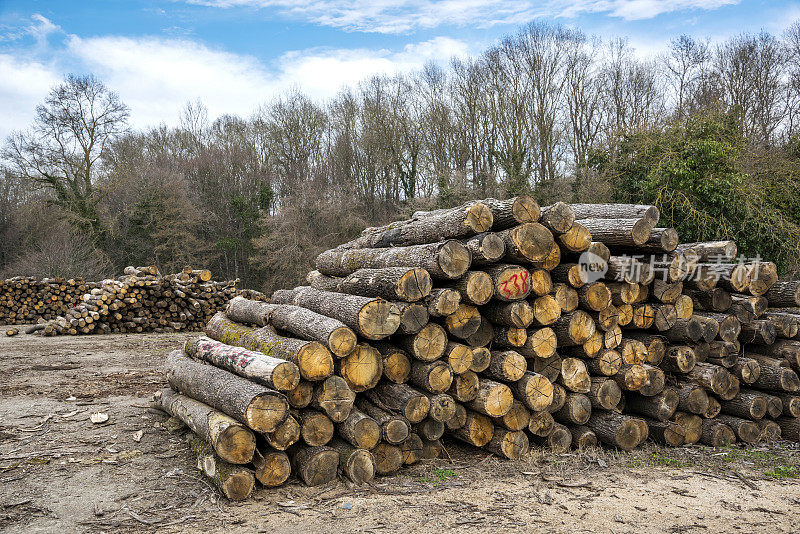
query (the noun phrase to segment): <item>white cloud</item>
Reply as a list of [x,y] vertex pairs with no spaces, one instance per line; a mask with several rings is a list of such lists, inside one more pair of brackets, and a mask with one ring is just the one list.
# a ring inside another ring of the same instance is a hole
[[463,55],[471,51],[465,42],[445,37],[408,45],[399,51],[360,49],[313,49],[289,52],[277,59],[274,65],[266,65],[254,57],[216,49],[188,39],[134,38],[111,36],[83,38],[72,35],[67,37],[65,49],[48,55],[59,59],[50,65],[0,54],[0,71],[10,75],[0,77],[0,115],[6,119],[0,123],[0,136],[4,137],[12,130],[29,125],[35,107],[66,72],[91,72],[99,77],[131,107],[131,125],[140,128],[165,123],[175,125],[185,102],[199,99],[206,105],[212,117],[227,113],[246,116],[277,95],[295,86],[317,100],[331,97],[345,85],[353,85],[371,74],[405,72],[420,68],[428,61],[446,61],[453,55]]
[[650,19],[664,13],[697,9],[712,10],[727,5],[738,4],[739,0],[511,0],[184,0],[189,3],[221,8],[244,7],[276,9],[285,16],[324,25],[355,31],[386,33],[404,33],[419,29],[427,29],[447,25],[471,25],[481,27],[488,27],[500,24],[520,24],[544,17],[573,17],[587,13],[599,13],[628,20]]
[[5,54],[0,54],[0,73],[8,73],[0,76],[0,139],[0,143],[13,129],[20,129],[30,124],[35,115],[35,107],[44,99],[50,87],[59,81],[61,77],[52,66],[35,61],[27,61]]

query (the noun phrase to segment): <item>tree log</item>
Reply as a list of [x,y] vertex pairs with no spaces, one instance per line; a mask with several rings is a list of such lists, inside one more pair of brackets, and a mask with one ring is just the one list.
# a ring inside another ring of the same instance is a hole
[[354,483],[359,485],[370,482],[374,478],[375,470],[373,455],[368,450],[357,448],[346,442],[340,439],[334,439],[329,445],[339,454],[339,461],[338,465],[339,471]]
[[190,434],[186,437],[190,447],[197,456],[197,468],[214,483],[225,497],[234,501],[246,500],[250,495],[254,486],[254,475],[252,471],[239,465],[230,464],[217,455],[211,447],[199,437]]
[[469,268],[471,261],[471,255],[468,249],[458,241],[448,240],[442,242],[411,246],[384,248],[350,249],[337,248],[325,251],[316,258],[316,269],[329,276],[346,276],[359,269],[366,268],[405,267],[416,267],[424,269],[435,279],[454,279],[463,275]]
[[315,408],[324,412],[334,422],[341,422],[347,418],[353,406],[355,398],[355,394],[350,388],[345,380],[338,376],[332,376],[314,386],[312,395],[311,404]]
[[460,241],[471,253],[473,266],[479,266],[494,263],[500,260],[505,255],[505,242],[497,234],[490,232],[484,232]]
[[155,394],[154,405],[172,416],[181,420],[200,438],[211,445],[216,453],[222,460],[235,464],[246,464],[252,460],[255,449],[255,436],[248,428],[224,413],[194,399],[165,388]]
[[292,391],[300,382],[300,373],[298,368],[294,363],[238,347],[230,346],[203,336],[188,338],[184,345],[184,351],[190,356],[207,362],[265,386],[281,391]]
[[213,366],[198,363],[185,356],[179,351],[173,351],[167,356],[166,367],[168,380],[175,389],[188,396],[215,408],[238,420],[254,430],[262,432],[271,432],[288,417],[289,407],[286,398],[277,392]]
[[411,423],[417,423],[423,420],[428,416],[430,409],[430,402],[428,398],[419,392],[405,384],[380,383],[374,388],[366,393],[367,398],[377,406],[383,409],[403,416]]
[[642,429],[640,424],[636,419],[632,417],[611,412],[605,412],[598,411],[593,412],[586,424],[596,435],[600,442],[626,450],[630,450],[637,446],[642,440]]
[[333,480],[336,478],[339,464],[339,453],[334,449],[327,446],[311,447],[299,445],[296,448],[290,449],[289,454],[292,460],[293,470],[307,486],[315,486],[324,484]]

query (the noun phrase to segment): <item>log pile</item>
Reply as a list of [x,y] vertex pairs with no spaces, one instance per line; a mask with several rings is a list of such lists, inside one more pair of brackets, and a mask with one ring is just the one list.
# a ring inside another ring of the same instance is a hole
[[39,280],[29,277],[15,277],[10,279],[0,280],[0,325],[29,324],[42,320],[49,321],[65,313],[71,308],[80,302],[83,295],[100,285],[96,282],[88,282],[81,279],[46,278]]
[[3,319],[10,323],[37,323],[25,330],[29,333],[48,335],[73,335],[99,333],[139,333],[143,332],[194,331],[202,330],[210,318],[225,306],[230,299],[241,294],[256,298],[265,298],[260,293],[243,291],[236,288],[237,281],[212,281],[210,271],[185,268],[182,272],[162,276],[155,266],[144,267],[127,267],[122,277],[95,282],[49,279],[41,281],[26,279],[15,279],[0,282],[0,311]]
[[[600,444],[629,451],[649,439],[674,447],[699,442],[710,446],[778,439],[800,440],[800,282],[778,282],[774,263],[736,261],[736,245],[731,241],[681,244],[674,229],[658,227],[659,211],[653,206],[613,204],[540,206],[528,196],[502,201],[489,199],[446,210],[415,213],[411,219],[365,230],[361,237],[320,254],[305,286],[275,292],[268,303],[237,297],[208,321],[204,337],[190,339],[168,362],[171,390],[165,390],[156,404],[187,423],[205,443],[200,449],[215,462],[243,466],[258,480],[267,457],[271,468],[268,485],[276,485],[294,471],[307,485],[330,481],[338,472],[359,483],[441,453],[444,435],[512,460],[526,455],[533,444],[557,451]],[[249,422],[247,413],[257,402],[271,402],[269,424]],[[241,434],[236,450],[220,436],[228,432]],[[187,407],[175,408],[176,398]]]

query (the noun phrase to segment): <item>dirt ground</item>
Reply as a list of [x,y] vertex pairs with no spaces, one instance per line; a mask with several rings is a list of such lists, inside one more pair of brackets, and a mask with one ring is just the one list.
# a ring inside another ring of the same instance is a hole
[[[257,489],[247,503],[227,503],[200,475],[180,429],[171,428],[164,416],[148,407],[149,396],[166,383],[158,369],[167,351],[178,347],[187,334],[50,337],[24,336],[0,339],[0,532],[135,532],[158,529],[167,532],[303,532],[307,534],[337,532],[440,532],[444,530],[552,532],[800,532],[800,450],[796,444],[783,443],[746,448],[711,449],[699,446],[669,449],[651,445],[629,454],[597,449],[558,455],[536,449],[527,460],[510,463],[450,441],[445,443],[449,458],[415,465],[359,488],[340,481],[310,489],[293,480],[277,490]],[[95,411],[109,414],[105,424],[94,424],[88,419]]]

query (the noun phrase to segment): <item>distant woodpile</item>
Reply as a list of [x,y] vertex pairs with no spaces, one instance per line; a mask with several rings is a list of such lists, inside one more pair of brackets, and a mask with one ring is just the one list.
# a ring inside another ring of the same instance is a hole
[[526,455],[533,443],[559,451],[599,444],[629,450],[649,439],[674,446],[699,442],[716,447],[737,441],[800,439],[800,342],[798,338],[800,287],[797,282],[778,283],[774,263],[733,263],[737,250],[733,241],[679,245],[675,230],[657,227],[659,211],[651,205],[554,205],[541,208],[528,196],[505,201],[489,199],[446,210],[415,213],[412,219],[365,230],[360,238],[320,254],[306,286],[274,292],[269,303],[236,298],[206,324],[206,337],[191,339],[167,359],[170,388],[161,392],[156,405],[187,423],[196,435],[202,467],[229,498],[247,498],[256,478],[266,487],[281,484],[293,471],[307,484],[323,483],[342,473],[357,483],[441,453],[443,434],[513,460]]
[[[186,268],[180,273],[161,275],[156,266],[126,268],[122,277],[96,282],[77,280],[16,278],[0,281],[0,323],[11,324],[38,323],[26,329],[27,333],[39,333],[45,335],[73,335],[99,333],[124,333],[163,332],[185,330],[202,330],[208,320],[232,298],[241,294],[256,298],[264,298],[258,293],[236,289],[237,281],[212,281],[211,271]],[[17,329],[9,329],[8,334]]]

